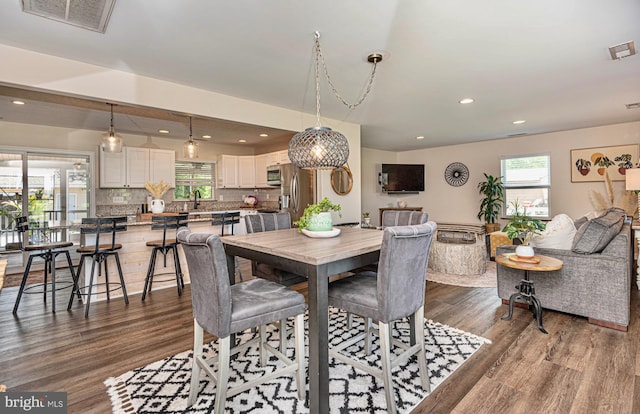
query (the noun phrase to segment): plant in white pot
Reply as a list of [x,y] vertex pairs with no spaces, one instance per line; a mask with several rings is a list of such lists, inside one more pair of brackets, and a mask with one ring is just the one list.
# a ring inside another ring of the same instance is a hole
[[309,231],[328,231],[332,230],[332,220],[331,211],[341,211],[341,206],[338,204],[333,204],[329,199],[325,197],[318,203],[307,206],[299,220],[293,223],[296,226],[298,226],[299,230],[305,229]]
[[533,248],[530,244],[531,239],[534,235],[542,232],[546,226],[541,220],[533,218],[527,215],[525,207],[521,207],[517,200],[511,203],[514,211],[514,213],[511,217],[509,223],[505,226],[503,230],[511,240],[517,239],[521,241],[521,245],[516,247],[516,254],[520,257],[534,257],[534,252]]

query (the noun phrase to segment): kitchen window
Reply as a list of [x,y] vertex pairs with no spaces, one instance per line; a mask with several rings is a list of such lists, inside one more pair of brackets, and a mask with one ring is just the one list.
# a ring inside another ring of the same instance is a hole
[[517,202],[520,212],[526,211],[527,215],[541,219],[549,218],[550,207],[549,202],[549,194],[551,186],[550,179],[550,153],[509,156],[501,156],[501,172],[505,193],[505,202],[503,208],[504,215],[510,218],[515,212],[513,203]]
[[215,163],[194,162],[182,161],[176,161],[176,185],[174,191],[174,200],[189,200],[197,189],[200,193],[202,199],[214,199],[215,167]]

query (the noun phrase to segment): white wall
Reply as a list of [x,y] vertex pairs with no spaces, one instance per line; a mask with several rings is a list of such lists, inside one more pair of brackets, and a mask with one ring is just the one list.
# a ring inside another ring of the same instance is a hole
[[[550,196],[551,216],[564,212],[574,218],[593,210],[588,197],[590,188],[604,193],[604,184],[600,182],[571,183],[570,149],[640,144],[640,122],[613,125],[512,138],[499,139],[485,142],[395,153],[379,151],[363,148],[363,207],[372,212],[373,222],[377,223],[377,209],[395,204],[399,196],[382,195],[376,187],[376,164],[387,163],[425,163],[426,191],[413,196],[403,196],[410,206],[422,206],[433,221],[463,223],[483,223],[476,218],[481,198],[477,191],[477,184],[484,179],[483,173],[500,176],[500,156],[547,152],[551,153],[551,191]],[[444,170],[451,162],[462,162],[469,168],[470,178],[464,186],[454,188],[444,181]],[[614,186],[618,191],[624,188],[624,181],[615,181]]]
[[[160,80],[30,51],[0,44],[0,61],[12,63],[0,66],[0,82],[22,87],[31,88],[69,95],[96,98],[102,100],[171,110],[200,116],[217,118],[288,130],[302,130],[316,124],[315,114],[309,114],[224,95]],[[337,196],[331,189],[328,171],[320,171],[319,176],[319,197],[326,196],[341,204],[343,209],[343,221],[359,221],[361,196],[360,191],[360,125],[324,118],[323,125],[339,131],[348,138],[350,145],[349,165],[354,173],[354,188],[348,196]],[[96,148],[99,137],[94,137],[95,131],[66,131],[62,129],[54,132],[55,140],[44,130],[36,136],[38,140],[42,139],[46,147],[69,149],[87,149]],[[26,146],[25,137],[17,138],[20,134],[9,133],[14,127],[0,122],[0,144]],[[209,159],[220,153],[238,154],[237,149],[211,147],[203,145],[201,159]],[[182,140],[157,142],[163,148],[175,148],[180,156]],[[131,143],[129,136],[125,136],[125,145],[135,146],[135,140]],[[9,137],[5,144],[5,132]],[[146,141],[146,137],[141,137],[142,143]],[[19,144],[12,143],[17,139]]]

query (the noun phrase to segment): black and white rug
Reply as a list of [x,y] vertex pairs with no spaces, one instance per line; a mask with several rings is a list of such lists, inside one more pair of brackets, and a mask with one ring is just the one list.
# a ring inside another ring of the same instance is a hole
[[[187,404],[192,362],[192,351],[190,350],[105,380],[113,407],[113,413],[183,413],[196,414],[213,413],[215,388],[213,382],[205,376],[201,375],[200,390],[196,404],[187,410]],[[432,391],[485,343],[491,343],[487,339],[425,319],[425,336],[427,361]],[[340,362],[330,359],[330,408],[332,413],[351,413],[355,412],[386,413],[383,383],[377,379]],[[226,402],[226,413],[309,413],[306,403],[297,399],[296,386],[293,377],[282,377],[232,397]],[[400,413],[409,413],[427,394],[420,385],[417,369],[417,360],[415,356],[393,371],[396,404]],[[249,348],[232,360],[229,386],[241,383],[255,376],[270,372],[281,363],[274,356],[264,368],[259,368],[257,346]],[[330,314],[330,343],[334,344],[351,335],[346,328],[346,313],[332,308]],[[396,322],[393,332],[394,338],[409,342],[409,322]],[[368,364],[380,368],[376,337],[370,356],[366,357],[361,351],[355,355]],[[270,327],[267,340],[277,347],[279,336],[276,327]],[[205,346],[205,357],[211,357],[216,354],[214,343]],[[255,335],[248,331],[237,336],[244,342]],[[353,329],[363,329],[362,319],[355,317]],[[293,359],[293,346],[290,338],[287,356]],[[361,343],[354,346],[347,351],[361,349]],[[306,354],[309,347],[305,344]]]

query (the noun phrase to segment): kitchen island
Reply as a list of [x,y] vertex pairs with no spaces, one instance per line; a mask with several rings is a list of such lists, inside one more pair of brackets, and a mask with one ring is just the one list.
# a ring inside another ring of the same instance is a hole
[[[162,239],[162,232],[151,230],[152,221],[142,221],[130,220],[127,224],[127,231],[116,234],[116,242],[122,245],[119,255],[127,291],[129,295],[142,292],[152,249],[146,245],[147,241]],[[189,213],[188,226],[193,232],[201,232],[215,234],[221,234],[220,226],[211,226],[211,215],[213,211],[196,211]],[[175,278],[169,275],[154,278],[153,290],[164,288],[175,288]],[[168,253],[166,271],[162,267],[164,262],[160,256],[156,264],[156,273],[174,273],[173,258]],[[90,280],[91,264],[88,260],[81,276],[80,285],[84,286]],[[186,260],[180,247],[179,252],[185,283],[190,283]],[[117,280],[117,268],[114,260],[109,260],[108,270],[111,282]],[[235,225],[234,230],[235,234],[245,234],[244,218],[241,218],[240,223]],[[244,209],[240,211],[242,216],[257,213],[255,209]],[[105,295],[92,296],[92,300],[105,300]],[[122,292],[118,290],[112,292],[112,297],[122,296]],[[79,224],[72,224],[66,228],[78,228]],[[225,227],[225,234],[230,234],[230,229]],[[167,234],[171,238],[175,238],[174,234]],[[165,279],[169,280],[166,282],[158,282]],[[214,211],[218,214],[223,211]]]

